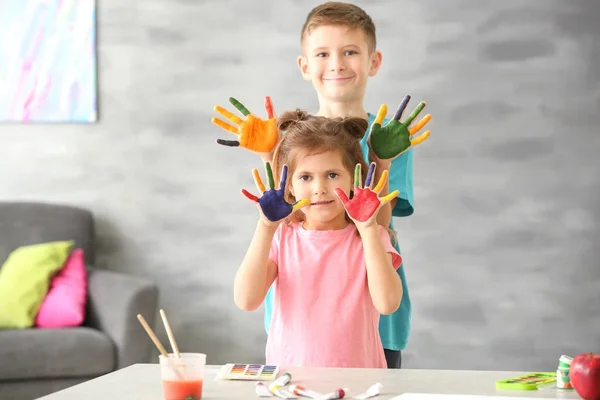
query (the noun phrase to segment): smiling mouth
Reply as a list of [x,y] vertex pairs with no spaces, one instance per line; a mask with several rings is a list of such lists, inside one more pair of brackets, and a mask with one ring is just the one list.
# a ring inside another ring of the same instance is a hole
[[334,201],[332,200],[330,201],[324,201],[316,202],[309,204],[312,206],[327,205],[333,203]]
[[335,81],[333,82],[340,81],[346,81],[352,79],[352,77],[341,77],[339,78],[324,78],[325,81]]

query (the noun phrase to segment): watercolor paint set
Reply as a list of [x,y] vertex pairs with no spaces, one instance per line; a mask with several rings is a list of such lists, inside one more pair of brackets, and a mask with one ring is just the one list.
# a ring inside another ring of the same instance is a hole
[[251,364],[245,364],[229,363],[222,366],[219,376],[220,379],[233,380],[246,380],[265,381],[274,380],[277,378],[279,371],[279,367],[273,365]]

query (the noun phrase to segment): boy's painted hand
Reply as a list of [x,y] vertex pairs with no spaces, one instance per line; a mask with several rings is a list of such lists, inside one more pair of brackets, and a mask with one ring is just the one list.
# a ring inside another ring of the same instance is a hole
[[271,152],[279,141],[279,130],[278,130],[271,100],[269,96],[265,96],[265,107],[268,119],[264,120],[252,114],[238,101],[230,96],[229,102],[247,118],[242,119],[220,106],[215,106],[215,110],[230,121],[238,126],[238,128],[214,116],[211,121],[216,125],[227,131],[238,135],[238,140],[229,140],[217,139],[217,143],[226,146],[235,147],[239,146],[258,153],[267,153]]
[[258,205],[262,213],[269,221],[274,222],[280,221],[288,216],[292,213],[310,203],[309,199],[303,199],[292,204],[288,203],[284,197],[285,189],[287,178],[287,165],[283,166],[279,190],[274,188],[274,179],[270,163],[266,162],[265,167],[270,189],[266,190],[257,169],[253,169],[253,174],[256,185],[262,195],[260,198],[250,193],[242,188],[242,193],[249,199]]
[[376,216],[379,209],[398,195],[399,191],[397,190],[381,198],[378,196],[385,185],[388,177],[388,171],[384,170],[378,183],[374,189],[371,188],[375,170],[375,163],[371,163],[368,172],[365,182],[364,188],[360,188],[361,176],[361,168],[359,163],[355,166],[354,189],[353,199],[349,199],[342,189],[336,187],[335,191],[342,202],[348,214],[352,220],[360,222],[366,222],[372,220],[376,221]]
[[431,118],[430,114],[425,115],[417,124],[409,128],[410,125],[414,120],[426,106],[426,102],[421,102],[403,123],[399,121],[411,97],[407,94],[401,103],[391,121],[383,127],[381,125],[387,113],[387,106],[382,104],[370,131],[368,140],[371,148],[376,157],[383,160],[396,158],[410,148],[419,144],[426,140],[430,134],[429,130],[415,138],[411,138],[428,123]]

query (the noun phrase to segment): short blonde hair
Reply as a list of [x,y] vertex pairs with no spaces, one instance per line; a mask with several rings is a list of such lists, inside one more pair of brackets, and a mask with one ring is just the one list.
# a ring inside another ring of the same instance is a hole
[[346,26],[352,29],[360,29],[366,34],[370,53],[376,49],[376,28],[370,16],[361,8],[353,4],[342,2],[327,2],[312,9],[309,13],[302,28],[301,35],[301,43],[302,45],[306,34],[310,34],[316,27],[332,25]]

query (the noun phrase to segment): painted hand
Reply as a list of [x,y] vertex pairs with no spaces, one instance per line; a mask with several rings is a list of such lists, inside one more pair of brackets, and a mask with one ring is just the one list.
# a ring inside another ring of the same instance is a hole
[[417,124],[409,128],[412,122],[426,106],[426,102],[421,102],[403,123],[399,121],[411,97],[408,94],[402,101],[393,118],[389,123],[382,127],[381,125],[387,113],[387,106],[382,104],[370,131],[368,140],[370,146],[376,157],[383,160],[396,158],[410,148],[419,144],[426,140],[430,134],[429,130],[414,138],[410,139],[428,123],[431,118],[430,114],[425,115]]
[[361,172],[360,163],[355,166],[354,189],[354,194],[351,200],[339,187],[335,189],[336,193],[342,202],[348,214],[353,221],[364,222],[375,220],[380,207],[390,201],[398,195],[399,191],[397,190],[381,198],[378,196],[387,181],[388,175],[388,171],[384,170],[376,187],[372,190],[371,188],[375,170],[375,163],[371,163],[368,172],[364,188],[360,188],[361,176]]
[[257,169],[253,169],[253,174],[256,185],[262,195],[260,198],[250,193],[242,188],[242,192],[248,199],[258,204],[262,213],[269,221],[274,222],[280,221],[310,202],[308,199],[303,199],[292,204],[288,203],[284,197],[287,175],[287,165],[283,166],[279,190],[274,188],[274,179],[270,164],[267,161],[265,168],[269,184],[269,190],[266,189],[260,177]]
[[215,106],[215,110],[230,121],[238,126],[238,128],[214,116],[211,121],[216,125],[227,131],[238,135],[238,140],[229,140],[217,139],[217,143],[226,146],[235,147],[239,146],[258,153],[268,153],[272,151],[279,140],[279,131],[277,127],[270,96],[265,97],[265,107],[267,115],[267,119],[263,120],[252,114],[239,102],[230,96],[229,102],[247,118],[242,119],[220,106]]

